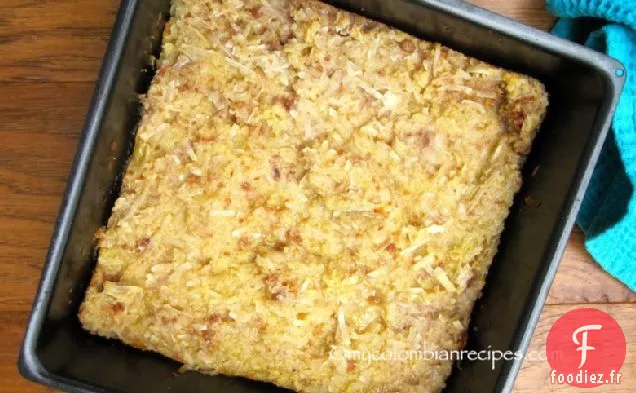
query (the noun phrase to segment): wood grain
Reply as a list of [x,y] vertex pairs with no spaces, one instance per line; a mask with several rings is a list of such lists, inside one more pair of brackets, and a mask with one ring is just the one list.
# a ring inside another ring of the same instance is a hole
[[118,2],[114,0],[2,0],[0,4],[0,118],[0,369],[1,391],[11,393],[51,392],[52,390],[27,382],[18,375],[16,364],[18,352],[61,199],[82,126],[114,18]]
[[27,311],[30,307],[33,293],[38,280],[52,230],[75,150],[79,131],[82,126],[92,92],[92,85],[87,83],[77,84],[60,83],[52,84],[30,83],[11,83],[0,86],[0,96],[11,97],[0,104],[0,141],[4,141],[0,150],[0,226],[3,230],[0,239],[0,276],[3,280],[0,292],[0,304],[3,311]]
[[585,250],[583,242],[584,238],[583,233],[576,227],[571,235],[557,275],[549,293],[548,304],[608,303],[636,303],[636,294],[620,282],[605,272],[592,258]]
[[491,10],[508,17],[512,18],[529,25],[545,30],[549,29],[554,24],[555,18],[546,11],[545,0],[467,0],[468,3],[474,4],[483,8]]
[[[25,326],[74,153],[118,5],[118,0],[1,0],[0,5],[0,144],[0,370],[1,391],[9,393],[31,393],[52,391],[21,379],[16,368],[17,355]],[[574,232],[548,301],[554,305],[546,306],[541,324],[533,346],[541,347],[545,331],[552,321],[577,303],[624,303],[636,301],[636,296],[602,271],[585,252],[580,233]],[[554,20],[545,12],[543,0],[473,0],[477,4],[541,28],[549,28]],[[545,364],[524,365],[517,388],[520,393],[552,391],[544,377]],[[636,311],[631,304],[609,304],[600,306],[617,317],[627,330],[636,331],[628,316]],[[636,391],[636,376],[633,372],[623,385],[625,390],[612,390],[618,392]],[[631,332],[627,342],[636,343],[636,337]]]
[[48,0],[44,1],[32,0],[3,0],[0,4],[0,68],[3,83],[10,81],[73,82],[95,82],[105,49],[119,2],[112,0]]

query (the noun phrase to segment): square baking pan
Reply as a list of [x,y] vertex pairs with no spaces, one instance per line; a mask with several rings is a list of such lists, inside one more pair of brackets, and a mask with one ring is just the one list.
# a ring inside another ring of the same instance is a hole
[[[333,5],[376,19],[425,39],[438,42],[490,63],[534,76],[546,84],[551,101],[545,121],[524,168],[524,184],[510,213],[496,258],[489,273],[483,295],[476,305],[469,330],[467,350],[487,349],[525,353],[556,271],[587,184],[607,133],[625,76],[621,65],[608,57],[460,1],[446,0],[331,0]],[[158,55],[162,33],[170,8],[169,0],[123,0],[119,12],[65,195],[20,355],[19,369],[26,378],[69,392],[178,393],[237,393],[284,392],[272,385],[222,376],[208,376],[193,372],[178,375],[178,363],[153,353],[140,351],[115,341],[90,335],[80,327],[77,312],[96,260],[94,233],[106,223],[118,193],[141,111],[139,95],[146,92],[153,74],[152,57]],[[493,370],[490,362],[463,362],[455,368],[446,388],[445,393],[471,393],[510,392],[523,360],[518,356],[512,361],[499,361]],[[524,205],[523,198],[529,196],[535,202]]]

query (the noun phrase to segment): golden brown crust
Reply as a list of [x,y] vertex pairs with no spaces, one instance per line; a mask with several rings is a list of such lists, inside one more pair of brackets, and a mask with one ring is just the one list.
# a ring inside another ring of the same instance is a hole
[[160,67],[144,102],[144,114],[121,194],[107,228],[99,240],[99,260],[79,316],[87,330],[165,355],[203,372],[243,376],[306,392],[440,392],[451,369],[450,361],[384,359],[370,362],[342,357],[345,350],[388,355],[392,351],[448,350],[461,348],[474,301],[480,293],[513,197],[520,184],[520,168],[548,104],[543,85],[530,78],[496,68],[451,50],[312,0],[177,0],[165,36]]

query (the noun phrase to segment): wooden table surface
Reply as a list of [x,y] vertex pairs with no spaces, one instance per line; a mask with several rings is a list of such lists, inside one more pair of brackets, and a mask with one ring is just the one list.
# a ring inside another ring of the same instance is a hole
[[[18,374],[16,367],[17,355],[62,195],[79,136],[118,5],[118,0],[1,0],[0,5],[0,371],[1,391],[12,393],[46,392],[46,388],[24,381]],[[543,351],[547,330],[555,320],[568,310],[586,305],[604,310],[616,318],[622,326],[628,341],[628,358],[622,370],[623,384],[598,388],[602,392],[636,392],[636,295],[601,270],[584,250],[581,232],[574,230],[532,344],[532,350]],[[544,0],[471,0],[477,4],[543,29],[549,28],[554,21],[544,9]],[[522,393],[551,392],[574,392],[576,388],[548,385],[549,368],[545,361],[527,361],[518,380],[516,391]]]

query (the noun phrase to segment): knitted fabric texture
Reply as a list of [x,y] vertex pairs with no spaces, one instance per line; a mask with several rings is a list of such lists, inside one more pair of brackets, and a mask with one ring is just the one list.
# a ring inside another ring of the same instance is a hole
[[626,83],[613,120],[612,130],[604,146],[584,200],[577,221],[585,234],[585,246],[597,262],[608,272],[636,292],[636,194],[634,190],[636,183],[636,0],[547,0],[548,9],[555,15],[561,18],[554,28],[553,33],[562,37],[576,40],[576,34],[581,18],[595,18],[605,21],[604,26],[589,35],[582,44],[603,52],[623,63],[625,70],[616,70],[618,76],[626,77]]

